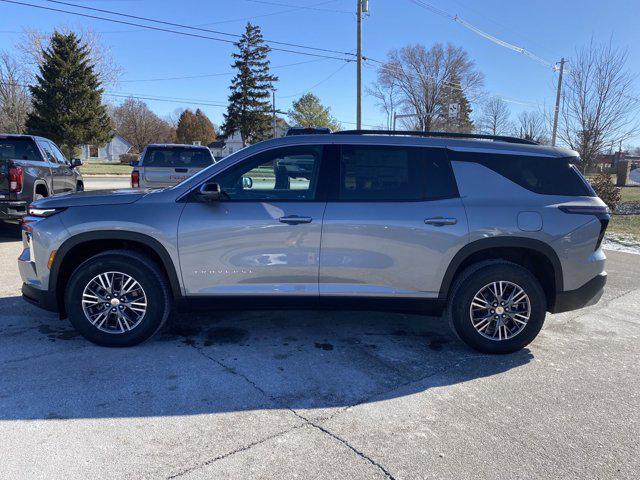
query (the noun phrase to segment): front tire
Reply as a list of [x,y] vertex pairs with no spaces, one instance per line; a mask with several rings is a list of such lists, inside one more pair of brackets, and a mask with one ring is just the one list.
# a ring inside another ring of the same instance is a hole
[[503,261],[492,261],[473,265],[465,270],[455,281],[447,310],[451,327],[460,339],[472,348],[484,353],[497,354],[511,353],[523,348],[534,340],[543,326],[546,313],[546,299],[544,291],[536,278],[530,271],[519,265]]
[[152,337],[162,326],[167,318],[171,309],[171,297],[167,279],[156,263],[147,256],[129,250],[111,250],[91,257],[76,268],[69,281],[65,294],[65,305],[70,321],[80,334],[93,343],[109,347],[125,347],[137,345]]

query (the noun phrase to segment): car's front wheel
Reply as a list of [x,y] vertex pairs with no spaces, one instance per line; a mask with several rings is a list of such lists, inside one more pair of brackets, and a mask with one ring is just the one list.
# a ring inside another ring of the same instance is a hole
[[69,281],[65,296],[65,305],[71,322],[81,335],[97,345],[113,347],[124,347],[136,345],[148,339],[158,331],[167,319],[171,308],[171,299],[169,287],[165,276],[153,260],[144,255],[129,250],[111,250],[91,257],[76,268]]
[[526,346],[536,337],[543,325],[546,313],[546,299],[544,291],[536,278],[530,271],[519,265],[503,261],[494,261],[475,265],[468,268],[455,280],[447,310],[451,326],[458,337],[471,347],[481,352],[497,354],[514,352]]

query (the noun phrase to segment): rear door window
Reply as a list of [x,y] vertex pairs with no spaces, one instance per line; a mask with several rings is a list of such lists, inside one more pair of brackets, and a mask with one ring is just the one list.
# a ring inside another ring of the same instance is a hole
[[214,163],[211,153],[207,149],[201,148],[167,147],[151,147],[146,149],[145,155],[142,162],[142,166],[149,167],[197,168],[206,167]]
[[5,160],[19,160],[40,161],[42,160],[33,141],[27,138],[5,138],[0,140],[0,159]]
[[418,201],[452,197],[457,195],[457,187],[449,164],[442,149],[410,147],[345,145],[341,147],[338,199],[342,201]]

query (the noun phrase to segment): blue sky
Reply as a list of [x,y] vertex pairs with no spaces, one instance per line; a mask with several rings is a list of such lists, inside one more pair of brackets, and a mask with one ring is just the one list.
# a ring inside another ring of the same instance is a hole
[[[44,11],[0,2],[3,25],[0,29],[0,49],[12,50],[23,27],[51,30],[57,26],[90,25],[99,32],[123,71],[117,91],[128,93],[193,99],[195,103],[226,103],[231,75],[160,81],[136,81],[168,77],[230,73],[232,45]],[[635,73],[640,73],[640,0],[557,0],[519,1],[427,0],[430,4],[461,17],[481,29],[508,42],[521,46],[550,62],[557,62],[561,56],[571,56],[574,49],[589,42],[591,36],[629,49],[629,67]],[[344,51],[355,51],[355,14],[356,0],[268,0],[260,1],[240,0],[182,1],[156,0],[67,0],[70,2],[234,33],[241,33],[248,18],[263,28],[264,38]],[[370,0],[370,14],[363,22],[364,55],[383,60],[389,50],[414,43],[450,42],[465,48],[484,74],[486,91],[515,101],[549,107],[555,99],[555,75],[552,70],[521,55],[487,41],[456,23],[416,5],[409,0]],[[277,108],[287,110],[293,99],[310,90],[332,109],[332,114],[348,128],[355,120],[355,64],[328,59],[322,60],[281,52],[271,52],[272,66],[286,66],[274,69],[278,77]],[[380,125],[384,119],[371,98],[365,96],[363,102],[363,124]],[[158,114],[166,114],[179,107],[196,108],[196,104],[147,101]],[[222,121],[223,107],[201,106],[217,125]],[[375,68],[364,68],[363,85],[369,85],[375,78]],[[535,106],[510,103],[514,114],[523,109],[535,109]],[[317,9],[295,9],[277,4],[307,6]],[[31,3],[57,7],[41,0],[23,0]]]

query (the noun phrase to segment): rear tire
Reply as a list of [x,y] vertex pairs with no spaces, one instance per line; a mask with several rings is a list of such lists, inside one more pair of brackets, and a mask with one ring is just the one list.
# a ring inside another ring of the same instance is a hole
[[150,338],[162,327],[170,313],[172,300],[167,279],[156,263],[147,256],[128,250],[111,250],[91,257],[76,268],[69,281],[65,294],[65,303],[70,321],[80,334],[93,343],[109,347],[127,347],[139,344]]
[[490,261],[473,265],[461,273],[454,283],[447,309],[450,325],[458,337],[470,347],[483,353],[496,354],[512,353],[523,348],[533,341],[543,326],[546,313],[546,297],[540,283],[530,271],[519,265],[504,261]]

